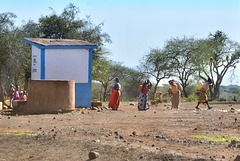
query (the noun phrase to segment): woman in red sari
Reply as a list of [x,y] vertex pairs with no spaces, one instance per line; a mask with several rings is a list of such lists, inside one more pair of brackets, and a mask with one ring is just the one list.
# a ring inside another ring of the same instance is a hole
[[120,92],[121,86],[119,82],[119,79],[117,78],[115,78],[116,83],[112,88],[111,92],[110,99],[108,107],[111,108],[113,109],[111,110],[118,110],[120,103],[120,94],[121,96]]

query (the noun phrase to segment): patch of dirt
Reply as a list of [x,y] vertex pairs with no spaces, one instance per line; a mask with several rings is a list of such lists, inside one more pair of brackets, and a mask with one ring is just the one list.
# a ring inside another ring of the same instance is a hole
[[[220,142],[196,139],[192,136],[197,135],[225,135],[231,137],[240,137],[240,104],[211,104],[213,110],[207,110],[207,106],[200,106],[201,111],[195,111],[196,103],[182,103],[179,110],[171,110],[171,103],[163,103],[156,106],[151,106],[149,111],[137,111],[137,105],[131,105],[134,103],[122,102],[118,111],[114,111],[106,108],[99,108],[95,110],[91,110],[86,108],[78,108],[74,111],[70,113],[56,114],[30,115],[0,115],[0,133],[9,132],[21,132],[39,134],[38,136],[33,135],[28,136],[0,135],[0,156],[1,160],[88,160],[88,152],[95,151],[99,153],[100,157],[96,159],[100,161],[104,160],[227,160],[234,160],[240,153],[240,146],[229,146],[230,142]],[[103,103],[103,106],[107,107],[107,103]]]

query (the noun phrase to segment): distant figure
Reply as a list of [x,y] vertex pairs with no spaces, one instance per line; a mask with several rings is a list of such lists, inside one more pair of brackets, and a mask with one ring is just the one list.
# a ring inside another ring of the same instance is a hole
[[20,100],[26,100],[27,99],[26,95],[26,91],[24,90],[20,97]]
[[207,82],[205,82],[205,83],[201,90],[200,90],[198,103],[196,107],[197,110],[199,110],[198,105],[199,107],[199,104],[207,105],[208,106],[208,110],[212,109],[212,107],[210,107],[208,103],[207,92],[209,88],[209,86],[213,83],[211,79],[209,77]]
[[111,110],[118,110],[120,103],[120,97],[121,93],[120,92],[121,86],[119,82],[119,79],[117,78],[115,78],[116,83],[115,84],[112,88],[111,92],[110,99],[108,107],[111,108],[113,109]]
[[177,109],[179,108],[179,104],[181,96],[181,92],[178,88],[178,86],[176,82],[174,81],[176,80],[170,80],[169,83],[171,87],[172,95],[172,107],[173,109]]
[[142,86],[141,84],[138,90],[139,95],[138,110],[140,111],[144,110],[148,110],[149,108],[149,106],[147,102],[148,100],[148,94],[147,94],[150,90],[152,86],[151,82],[148,80],[146,80],[143,84]]
[[8,91],[9,95],[10,103],[10,107],[12,107],[12,103],[14,95],[14,91],[15,91],[13,84],[10,84],[9,93]]
[[236,96],[234,96],[233,101],[237,102],[235,101],[237,101]]
[[20,99],[18,89],[19,91],[19,86],[17,84],[14,92],[13,100],[19,100]]

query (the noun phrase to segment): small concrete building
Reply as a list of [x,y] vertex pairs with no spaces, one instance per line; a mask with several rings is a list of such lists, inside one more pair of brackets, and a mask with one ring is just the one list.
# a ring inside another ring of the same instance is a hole
[[75,105],[76,107],[80,106],[85,107],[91,107],[91,92],[92,70],[92,57],[93,49],[98,47],[91,43],[84,41],[80,40],[62,39],[56,39],[34,38],[25,38],[22,40],[32,45],[31,46],[31,80],[57,80],[55,81],[63,80],[75,80]]

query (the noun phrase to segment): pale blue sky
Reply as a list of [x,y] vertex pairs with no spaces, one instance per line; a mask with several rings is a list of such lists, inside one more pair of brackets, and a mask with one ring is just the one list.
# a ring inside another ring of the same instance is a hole
[[[41,15],[45,16],[52,12],[48,7],[52,7],[59,15],[69,3],[72,3],[78,7],[80,11],[80,18],[84,18],[89,14],[94,24],[98,24],[104,21],[103,31],[109,34],[113,44],[107,44],[106,47],[112,54],[108,56],[113,60],[122,62],[129,67],[133,67],[139,64],[139,60],[146,54],[147,54],[150,48],[162,48],[165,41],[169,40],[172,37],[195,36],[197,38],[206,38],[210,32],[213,33],[218,30],[223,31],[231,37],[231,39],[240,43],[240,0],[40,0],[0,0],[0,13],[5,12],[14,12],[17,16],[16,25],[22,24],[22,20],[28,21],[30,19],[36,22]],[[226,78],[223,83],[224,85],[231,84],[228,78]],[[240,85],[237,79],[232,83]],[[240,74],[240,69],[238,68],[239,76]]]

